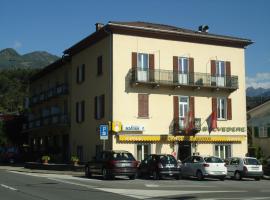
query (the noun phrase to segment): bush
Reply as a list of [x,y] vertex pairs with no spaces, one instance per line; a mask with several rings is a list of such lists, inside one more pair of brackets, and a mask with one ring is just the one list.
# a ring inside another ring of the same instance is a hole
[[74,162],[79,162],[79,158],[76,156],[71,156],[71,161]]
[[50,160],[50,156],[46,155],[45,155],[43,156],[42,156],[41,160],[43,161],[47,160],[48,162]]

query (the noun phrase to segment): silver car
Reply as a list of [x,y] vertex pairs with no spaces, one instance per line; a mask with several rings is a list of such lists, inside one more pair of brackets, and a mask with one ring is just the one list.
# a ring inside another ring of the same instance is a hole
[[219,157],[211,156],[191,156],[184,160],[182,163],[181,169],[181,173],[182,177],[197,177],[198,180],[203,180],[205,176],[206,177],[217,178],[221,180],[224,180],[227,174],[227,169],[224,162]]

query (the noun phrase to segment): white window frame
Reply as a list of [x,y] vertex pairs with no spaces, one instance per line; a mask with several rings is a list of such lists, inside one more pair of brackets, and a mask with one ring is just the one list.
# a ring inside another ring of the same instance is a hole
[[260,126],[259,129],[259,138],[267,138],[268,137],[267,128],[266,126]]
[[[137,67],[142,70],[148,70],[149,68],[149,54],[145,53],[138,53],[137,56],[137,61],[138,65]],[[145,57],[144,59],[144,56],[148,57],[146,58],[147,60],[147,66],[145,66],[143,65]],[[140,59],[141,57],[141,61],[140,63]]]
[[[222,159],[225,159],[231,157],[232,157],[232,145],[228,144],[215,144],[214,147],[214,155]],[[218,156],[216,153],[216,146],[218,149]],[[221,155],[221,148],[223,148],[223,155]],[[231,152],[226,153],[226,150],[228,150]],[[228,155],[226,158],[226,154],[228,154]]]
[[[225,98],[217,98],[217,119],[220,120],[226,120],[227,118],[227,99]],[[224,116],[222,116],[222,111],[224,108]],[[224,107],[223,109],[222,102],[224,99]]]
[[[179,125],[180,127],[184,127],[184,119],[189,111],[189,97],[187,96],[180,96],[178,97],[179,101]],[[180,100],[183,100],[185,98],[188,100],[185,102]],[[187,106],[187,108],[186,113],[185,113],[184,109],[185,111],[185,106]],[[181,112],[181,107],[183,111],[183,113],[181,113]]]

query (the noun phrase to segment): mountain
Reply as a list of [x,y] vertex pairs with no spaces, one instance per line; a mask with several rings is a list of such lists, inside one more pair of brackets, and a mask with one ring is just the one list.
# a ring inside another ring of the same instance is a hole
[[258,88],[256,89],[252,87],[250,87],[246,89],[247,110],[249,110],[269,100],[270,100],[270,88],[267,89],[263,88]]
[[56,56],[44,51],[36,51],[22,55],[21,55],[15,50],[11,48],[7,48],[0,51],[0,71],[1,69],[18,68],[42,68],[48,65],[58,59],[60,58]]

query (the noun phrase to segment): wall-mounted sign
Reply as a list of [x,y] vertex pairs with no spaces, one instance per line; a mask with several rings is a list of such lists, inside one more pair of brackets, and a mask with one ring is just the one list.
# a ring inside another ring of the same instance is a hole
[[103,140],[108,140],[108,125],[100,125],[100,139]]
[[122,130],[122,126],[121,122],[117,121],[113,121],[112,124],[112,131],[116,132],[120,132]]
[[144,126],[138,125],[123,125],[122,127],[122,131],[144,131]]

